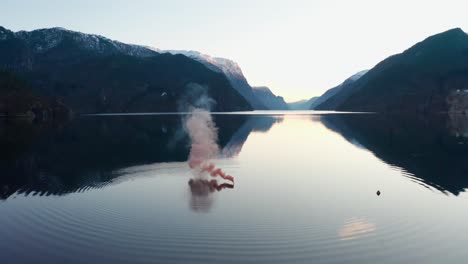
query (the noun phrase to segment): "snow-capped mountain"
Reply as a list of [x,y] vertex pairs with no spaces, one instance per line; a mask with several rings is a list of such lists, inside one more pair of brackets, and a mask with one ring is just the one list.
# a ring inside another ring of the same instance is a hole
[[[104,55],[115,54],[122,54],[139,57],[148,57],[157,55],[161,53],[180,54],[200,62],[210,69],[224,74],[234,88],[251,104],[254,109],[269,109],[255,95],[251,87],[244,76],[241,69],[237,63],[228,59],[214,57],[195,51],[184,51],[168,50],[166,51],[146,46],[127,44],[104,37],[99,35],[82,33],[58,27],[54,28],[33,30],[34,31],[25,31],[13,32],[1,27],[0,28],[0,39],[15,38],[25,41],[31,49],[33,53],[38,54],[45,53],[60,45],[71,43],[84,49]],[[29,67],[30,62],[26,62],[24,67]]]
[[[228,59],[210,56],[196,51],[170,50],[161,50],[156,48],[138,45],[127,44],[104,37],[99,35],[82,33],[58,27],[46,29],[41,29],[30,31],[23,31],[13,32],[0,26],[0,40],[8,40],[17,43],[9,46],[9,48],[16,47],[15,50],[7,51],[6,54],[18,51],[22,49],[24,55],[20,60],[4,62],[7,67],[21,68],[31,70],[37,65],[35,56],[50,56],[49,52],[55,52],[54,56],[69,60],[79,60],[91,52],[97,55],[125,55],[137,57],[149,57],[156,56],[166,53],[174,55],[183,55],[191,59],[199,62],[209,69],[216,72],[221,73],[225,76],[233,88],[256,110],[260,110],[273,109],[264,103],[265,98],[259,98],[259,93],[255,93],[243,74],[242,70],[236,62]],[[57,50],[60,50],[61,54],[57,54]]]
[[[213,71],[198,61],[183,55],[162,54],[148,47],[126,44],[97,35],[81,33],[60,28],[42,29],[29,32],[24,31],[14,32],[0,27],[0,71],[6,71],[4,79],[11,75],[17,79],[24,80],[24,95],[31,93],[47,99],[57,99],[74,112],[83,113],[112,112],[172,112],[180,110],[180,105],[194,105],[197,99],[190,96],[195,92],[205,93],[216,101],[212,111],[233,111],[252,110],[251,106],[246,100],[233,86],[222,72]],[[0,90],[0,112],[2,105],[9,107],[23,102],[15,99],[15,104],[3,102],[6,97]],[[24,112],[18,107],[12,110],[23,113],[35,105],[33,101]]]
[[262,110],[269,109],[267,105],[266,107],[259,98],[255,95],[253,90],[246,79],[239,65],[235,62],[231,60],[223,58],[214,57],[195,51],[171,50],[164,51],[162,50],[159,52],[165,52],[173,54],[181,54],[198,61],[202,63],[209,68],[215,71],[224,73],[234,88],[251,104],[254,109],[258,110]]
[[8,38],[18,38],[30,45],[34,53],[44,53],[68,41],[74,43],[82,48],[103,54],[107,54],[120,53],[132,56],[145,57],[154,56],[158,52],[143,46],[122,43],[122,42],[111,40],[105,37],[99,35],[89,34],[73,31],[58,27],[47,29],[41,29],[30,31],[24,31],[12,32],[0,26],[0,40],[4,40]]

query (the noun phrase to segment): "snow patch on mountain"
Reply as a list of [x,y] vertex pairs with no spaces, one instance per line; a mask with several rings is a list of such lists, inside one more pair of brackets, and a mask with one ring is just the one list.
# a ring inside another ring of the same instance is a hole
[[348,80],[355,81],[357,81],[359,79],[369,71],[370,70],[365,70],[361,71],[355,74],[348,78]]
[[191,51],[177,50],[168,50],[164,51],[160,51],[172,54],[181,54],[198,61],[203,64],[210,69],[224,74],[228,79],[233,87],[251,104],[254,109],[260,110],[269,109],[262,102],[254,93],[253,89],[248,83],[239,65],[235,62],[231,60],[223,58],[215,57],[210,56],[197,51],[189,50]]
[[21,31],[14,33],[16,37],[22,39],[31,45],[34,52],[41,53],[46,52],[58,46],[66,40],[70,40],[77,43],[81,46],[86,49],[105,54],[108,53],[115,53],[117,52],[132,56],[144,57],[153,56],[157,54],[155,51],[143,46],[122,43],[122,42],[111,40],[105,37],[99,35],[89,34],[73,31],[58,27],[47,29],[41,29],[30,31]]
[[13,34],[13,32],[5,28],[0,26],[0,40],[4,40],[6,39]]
[[172,54],[181,54],[196,60],[204,64],[214,70],[237,76],[243,76],[242,71],[238,64],[233,61],[224,58],[214,57],[202,53],[197,51],[189,50],[191,51],[179,50],[167,50],[162,52],[166,52]]

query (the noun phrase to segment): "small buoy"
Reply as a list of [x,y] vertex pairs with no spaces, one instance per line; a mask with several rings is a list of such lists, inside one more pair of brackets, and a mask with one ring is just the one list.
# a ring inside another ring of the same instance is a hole
[[380,196],[381,193],[379,189],[376,193],[378,197],[379,196]]

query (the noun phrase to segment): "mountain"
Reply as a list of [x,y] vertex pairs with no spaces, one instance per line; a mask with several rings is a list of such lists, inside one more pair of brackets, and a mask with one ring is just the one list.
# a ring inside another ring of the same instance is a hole
[[309,109],[322,110],[335,110],[336,102],[340,100],[345,97],[346,91],[350,89],[354,84],[358,80],[368,72],[367,70],[363,70],[353,75],[347,79],[339,85],[326,91],[323,95],[318,98],[311,104]]
[[213,111],[228,111],[251,110],[251,106],[232,86],[224,74],[210,69],[200,62],[181,55],[161,54],[147,47],[126,44],[100,36],[80,33],[60,28],[41,29],[29,32],[23,31],[13,32],[0,26],[0,69],[11,73],[24,80],[32,94],[45,98],[57,98],[74,111],[80,113],[113,112],[171,112],[181,110],[181,106],[193,105],[200,101],[200,96],[210,97],[217,103],[213,105]]
[[319,106],[318,109],[334,109],[344,111],[404,112],[421,112],[425,113],[436,112],[463,112],[467,110],[468,106],[468,35],[459,28],[455,28],[428,38],[410,48],[402,53],[390,57],[378,64],[349,88],[346,94],[338,94]]
[[172,50],[164,51],[161,50],[160,52],[165,52],[173,54],[181,54],[199,61],[204,64],[212,70],[224,73],[227,78],[231,84],[251,105],[255,110],[265,110],[270,109],[262,103],[254,94],[253,90],[244,76],[242,70],[236,62],[223,58],[214,57],[195,51]]
[[29,119],[34,119],[37,121],[47,121],[50,119],[67,119],[70,114],[71,114],[68,108],[63,105],[60,101],[55,98],[48,98],[50,99],[41,98],[31,93],[26,83],[13,74],[12,73],[0,70],[0,116],[13,117],[21,117]]
[[253,87],[253,91],[255,95],[263,104],[267,106],[268,109],[273,110],[289,110],[289,106],[288,105],[281,96],[277,96],[267,87],[262,86],[260,87]]
[[312,97],[311,99],[307,100],[302,100],[294,102],[288,103],[287,103],[290,110],[310,110],[312,105],[319,97]]

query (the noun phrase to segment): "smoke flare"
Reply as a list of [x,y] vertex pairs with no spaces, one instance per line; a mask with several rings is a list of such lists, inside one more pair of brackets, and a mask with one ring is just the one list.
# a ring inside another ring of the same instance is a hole
[[218,177],[234,182],[234,178],[231,176],[223,172],[220,168],[216,168],[214,164],[210,160],[217,157],[219,153],[219,147],[217,143],[218,138],[217,135],[217,129],[209,112],[203,109],[195,108],[191,112],[186,121],[185,126],[191,140],[191,148],[188,161],[190,168],[195,169],[199,169],[201,173],[207,173],[213,177]]

